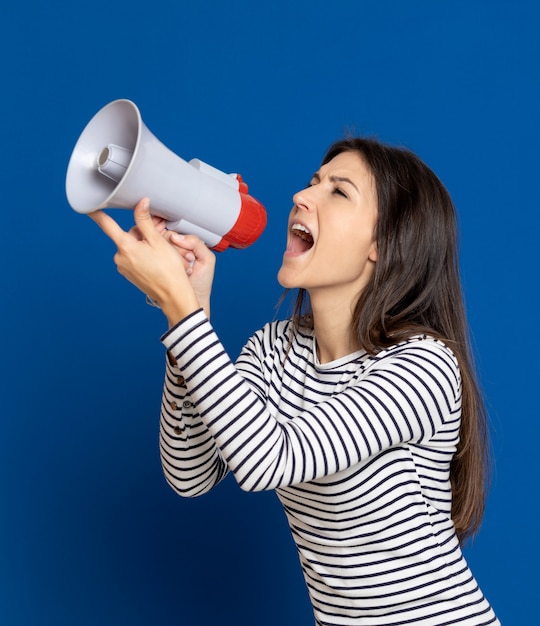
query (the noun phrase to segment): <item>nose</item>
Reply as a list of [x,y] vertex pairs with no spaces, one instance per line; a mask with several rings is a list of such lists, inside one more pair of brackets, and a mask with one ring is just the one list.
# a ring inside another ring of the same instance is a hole
[[313,192],[313,187],[306,187],[293,195],[293,200],[294,206],[298,208],[303,210],[310,211],[314,209],[315,205],[315,200]]

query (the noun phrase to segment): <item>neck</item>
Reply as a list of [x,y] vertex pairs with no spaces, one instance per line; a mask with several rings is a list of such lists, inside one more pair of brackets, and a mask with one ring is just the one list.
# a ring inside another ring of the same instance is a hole
[[344,302],[336,299],[324,305],[311,296],[311,302],[313,314],[313,319],[318,351],[318,357],[321,364],[331,362],[354,352],[360,348],[352,330],[352,316],[353,306],[351,302]]

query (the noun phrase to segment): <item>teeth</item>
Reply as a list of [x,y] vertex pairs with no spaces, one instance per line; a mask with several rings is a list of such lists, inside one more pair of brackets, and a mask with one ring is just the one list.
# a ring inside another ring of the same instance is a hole
[[301,224],[295,223],[291,227],[291,231],[298,237],[307,242],[311,246],[313,243],[313,238],[309,230]]
[[302,231],[308,234],[309,235],[311,234],[309,230],[304,226],[302,224],[298,224],[296,223],[292,225],[291,230],[296,231]]

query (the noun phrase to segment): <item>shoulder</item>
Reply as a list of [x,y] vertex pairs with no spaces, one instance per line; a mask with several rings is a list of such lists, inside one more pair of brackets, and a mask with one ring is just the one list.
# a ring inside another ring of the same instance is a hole
[[398,367],[404,370],[416,371],[420,376],[423,372],[451,379],[454,386],[460,386],[461,377],[459,363],[454,353],[446,343],[429,335],[424,334],[412,337],[382,350],[370,358],[366,364],[366,370],[378,370],[390,367]]
[[402,354],[416,354],[429,353],[443,355],[457,364],[457,360],[452,350],[446,342],[427,334],[418,334],[383,349],[373,356],[373,359],[378,360],[390,356],[394,356]]

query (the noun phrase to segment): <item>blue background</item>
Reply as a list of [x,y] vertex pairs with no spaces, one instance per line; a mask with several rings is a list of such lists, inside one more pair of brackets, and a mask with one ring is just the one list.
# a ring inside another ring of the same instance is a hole
[[[539,8],[534,0],[380,0],[273,0],[218,2],[97,0],[91,3],[22,1],[3,6],[0,27],[2,94],[0,105],[2,201],[1,254],[0,623],[8,625],[282,625],[307,626],[313,620],[293,544],[274,493],[243,494],[230,478],[214,492],[197,500],[180,500],[164,482],[158,456],[158,417],[163,370],[163,350],[159,340],[166,321],[113,267],[114,247],[90,220],[71,211],[64,194],[65,171],[71,151],[83,127],[102,106],[119,97],[135,100],[148,128],[183,159],[197,157],[225,171],[239,171],[268,210],[269,225],[256,245],[219,254],[212,320],[233,358],[250,334],[273,316],[281,290],[275,279],[285,242],[285,227],[292,194],[310,178],[328,144],[350,130],[411,147],[437,172],[455,199],[461,221],[463,278],[479,370],[491,414],[495,463],[493,483],[483,529],[466,553],[477,579],[506,626],[536,623],[539,549],[536,463],[538,456],[538,235],[540,224],[538,158]],[[116,211],[115,216],[129,227],[132,212]]]

